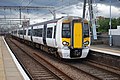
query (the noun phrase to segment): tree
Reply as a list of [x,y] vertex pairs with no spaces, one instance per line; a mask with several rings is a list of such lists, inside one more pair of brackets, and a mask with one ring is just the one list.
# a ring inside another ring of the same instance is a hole
[[[105,19],[100,19],[99,18],[98,23],[100,26],[98,29],[98,32],[108,32],[109,28],[109,20],[111,19],[107,18],[103,18]],[[112,18],[112,22],[111,20],[112,24],[111,22],[112,29],[116,29],[118,24],[119,26],[120,24],[120,16],[119,18],[115,19],[117,18]]]
[[101,26],[98,28],[98,32],[107,32],[109,28],[109,19],[101,19],[97,21],[99,22],[97,23]]

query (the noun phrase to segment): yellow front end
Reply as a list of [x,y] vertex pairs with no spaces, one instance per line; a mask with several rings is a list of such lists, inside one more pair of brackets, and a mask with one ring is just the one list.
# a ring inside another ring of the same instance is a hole
[[73,35],[73,48],[82,48],[82,24],[80,23],[74,23],[74,27],[73,30],[74,28]]
[[84,37],[83,45],[84,47],[88,47],[89,49],[90,45],[90,37],[86,37],[85,39]]
[[[89,50],[90,42],[89,32],[89,28],[87,28],[85,32],[84,31],[83,25],[81,21],[80,23],[80,20],[73,20],[72,22],[68,21],[63,22],[62,25],[62,42],[63,48],[61,48],[65,51],[66,49],[66,52],[64,53],[63,51],[63,58],[68,58],[72,59],[85,58],[87,55]],[[85,26],[88,27],[88,25],[87,23]],[[67,52],[69,52],[69,53],[65,53]]]

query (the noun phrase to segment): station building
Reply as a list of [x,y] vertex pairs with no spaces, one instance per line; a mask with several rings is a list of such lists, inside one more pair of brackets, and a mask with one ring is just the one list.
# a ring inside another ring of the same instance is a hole
[[119,46],[120,48],[120,26],[117,26],[117,29],[112,29],[110,30],[109,28],[109,34],[110,36],[110,32],[112,36],[112,45],[115,46]]

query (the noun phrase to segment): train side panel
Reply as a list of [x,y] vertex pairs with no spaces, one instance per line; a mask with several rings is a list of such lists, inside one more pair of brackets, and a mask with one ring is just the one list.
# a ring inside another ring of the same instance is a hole
[[33,42],[41,44],[43,44],[42,32],[43,30],[43,25],[38,25],[40,26],[34,26],[33,29],[33,33],[32,31],[33,35],[32,36]]
[[20,29],[19,30],[19,38],[23,39],[23,28],[22,28]]
[[26,35],[27,33],[26,40],[31,41],[31,27],[29,27],[27,28],[27,32]]
[[23,29],[25,30],[24,35],[24,39],[27,40],[28,32],[28,28]]

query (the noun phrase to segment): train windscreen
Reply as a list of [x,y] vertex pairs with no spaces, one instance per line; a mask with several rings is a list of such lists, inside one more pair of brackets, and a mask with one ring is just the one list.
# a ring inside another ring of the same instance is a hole
[[62,26],[62,38],[70,38],[70,24],[68,23],[63,23]]
[[83,34],[84,38],[89,37],[89,28],[88,24],[84,24],[83,30]]

